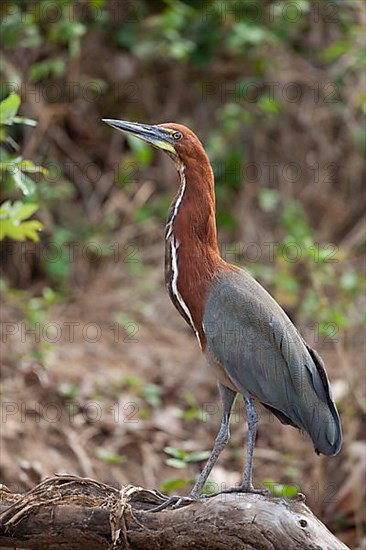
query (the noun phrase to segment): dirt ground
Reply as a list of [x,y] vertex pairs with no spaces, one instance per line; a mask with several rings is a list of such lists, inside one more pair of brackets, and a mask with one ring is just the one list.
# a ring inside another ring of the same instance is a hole
[[[3,334],[1,367],[2,387],[1,481],[15,492],[23,492],[48,475],[65,472],[94,478],[118,487],[129,483],[174,493],[186,494],[203,464],[199,457],[182,468],[182,461],[175,460],[167,446],[190,453],[210,450],[221,419],[215,380],[200,352],[194,336],[170,303],[162,280],[162,252],[159,247],[151,267],[134,274],[130,266],[111,263],[103,266],[86,285],[79,284],[67,304],[53,306],[35,333],[27,332],[18,296],[2,305],[3,324],[13,335]],[[306,495],[307,503],[318,517],[352,549],[365,548],[364,519],[366,456],[362,423],[365,412],[365,389],[362,364],[363,350],[354,334],[336,344],[314,343],[306,333],[310,344],[315,345],[324,357],[340,411],[344,433],[344,445],[340,455],[332,458],[316,456],[308,438],[293,428],[284,426],[268,413],[261,411],[254,465],[254,482],[261,486],[265,480],[295,486]],[[238,398],[232,420],[232,437],[210,478],[214,489],[227,487],[239,482],[243,463],[246,425],[242,401]],[[39,347],[38,336],[41,344],[42,356],[37,358]]]

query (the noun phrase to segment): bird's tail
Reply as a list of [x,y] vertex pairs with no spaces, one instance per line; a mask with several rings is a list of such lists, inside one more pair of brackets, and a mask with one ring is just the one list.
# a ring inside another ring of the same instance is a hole
[[342,435],[340,421],[337,411],[333,402],[331,407],[328,404],[318,400],[318,402],[312,404],[311,410],[308,411],[304,419],[306,424],[304,427],[311,438],[314,445],[315,450],[318,454],[322,454],[330,456],[335,455],[339,452],[342,444]]
[[306,367],[302,372],[303,377],[301,386],[302,390],[298,392],[296,400],[289,402],[285,411],[279,409],[275,406],[262,403],[276,415],[282,423],[292,425],[308,433],[314,445],[315,450],[318,454],[322,454],[330,456],[335,455],[340,451],[342,444],[342,434],[340,421],[337,409],[332,397],[329,383],[322,359],[317,353],[304,342],[306,349],[302,360]]
[[305,345],[312,361],[308,361],[306,365],[310,386],[313,391],[307,392],[303,395],[303,405],[299,411],[304,429],[307,431],[313,442],[316,452],[330,456],[335,455],[340,451],[342,443],[342,433],[340,421],[337,409],[331,395],[331,391],[328,378],[325,370],[323,361],[316,351],[306,344]]

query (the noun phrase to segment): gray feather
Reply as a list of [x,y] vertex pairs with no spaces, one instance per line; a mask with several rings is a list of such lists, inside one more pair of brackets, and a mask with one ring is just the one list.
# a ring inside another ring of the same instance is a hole
[[238,273],[226,272],[216,278],[207,299],[203,321],[209,355],[221,363],[226,373],[241,392],[248,391],[279,417],[281,421],[291,424],[306,431],[312,439],[316,451],[329,455],[336,454],[340,449],[342,436],[338,414],[330,393],[329,383],[323,363],[318,354],[307,345],[293,324],[275,300],[245,270]]

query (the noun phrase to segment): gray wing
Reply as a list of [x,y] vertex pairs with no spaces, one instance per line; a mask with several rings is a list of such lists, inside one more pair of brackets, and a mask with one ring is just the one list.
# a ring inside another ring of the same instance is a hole
[[279,417],[282,422],[291,424],[304,430],[309,434],[317,451],[329,455],[337,454],[341,445],[341,429],[337,411],[331,397],[328,379],[321,358],[304,341],[293,324],[275,300],[245,271],[237,272],[224,272],[215,280],[206,302],[203,322],[206,336],[208,353],[222,365],[227,375],[242,392],[248,391]]

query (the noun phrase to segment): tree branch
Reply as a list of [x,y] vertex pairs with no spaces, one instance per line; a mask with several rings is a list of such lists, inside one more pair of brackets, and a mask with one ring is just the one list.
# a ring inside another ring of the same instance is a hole
[[302,499],[290,500],[251,494],[229,494],[212,497],[176,510],[167,509],[158,513],[152,513],[148,510],[162,503],[166,497],[159,492],[131,486],[125,487],[121,491],[91,479],[63,475],[48,478],[24,495],[13,495],[4,485],[0,491],[0,546],[45,549],[57,549],[64,546],[71,550],[85,549],[92,545],[93,550],[120,548],[131,550],[153,550],[168,548],[172,550],[195,549],[270,550],[313,550],[320,548],[327,550],[347,550],[346,546],[330,533],[326,527],[313,515]]

